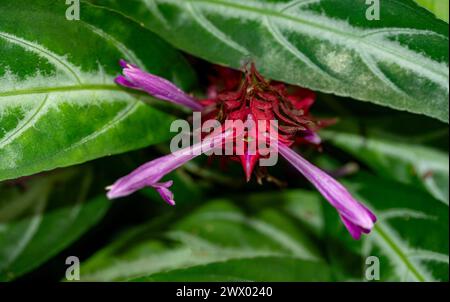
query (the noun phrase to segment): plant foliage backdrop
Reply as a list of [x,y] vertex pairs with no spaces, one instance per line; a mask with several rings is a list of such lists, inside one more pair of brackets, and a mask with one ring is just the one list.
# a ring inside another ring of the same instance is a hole
[[[66,20],[67,3],[61,0],[0,0],[0,280],[5,281],[40,277],[58,280],[64,277],[66,256],[75,255],[81,258],[81,280],[92,281],[134,280],[149,281],[364,281],[368,256],[378,257],[381,281],[448,281],[449,260],[448,47],[448,1],[381,0],[379,21],[366,19],[367,5],[365,0],[129,0],[99,0],[81,1],[80,20]],[[201,94],[205,89],[201,66],[211,63],[240,69],[245,61],[253,61],[265,77],[314,90],[318,93],[314,115],[338,118],[338,123],[321,131],[324,152],[304,152],[313,163],[329,171],[352,170],[340,179],[355,196],[373,209],[379,220],[371,234],[356,242],[350,238],[332,207],[297,174],[281,164],[271,171],[289,184],[282,190],[272,185],[245,184],[240,171],[223,171],[199,158],[173,173],[177,207],[168,207],[151,191],[144,190],[130,197],[115,201],[106,200],[104,187],[142,163],[166,153],[164,146],[171,139],[170,123],[181,115],[180,110],[142,93],[127,90],[115,84],[114,79],[121,71],[117,61],[122,58],[175,83],[184,90]]]

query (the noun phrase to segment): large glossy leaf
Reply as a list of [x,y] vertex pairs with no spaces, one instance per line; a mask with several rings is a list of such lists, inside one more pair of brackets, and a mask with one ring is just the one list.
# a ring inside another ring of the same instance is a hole
[[135,0],[129,1],[107,0],[90,0],[97,3],[112,7],[138,19],[174,45],[204,59],[238,68],[246,61],[255,61],[258,67],[268,77],[322,91],[351,97],[402,110],[428,115],[448,122],[448,25],[410,0],[383,0],[380,6],[380,20],[367,20],[366,13],[369,8],[365,0],[265,0],[256,1],[220,0]]
[[18,0],[14,1],[0,1],[0,180],[13,178],[59,167],[71,165],[99,157],[142,147],[167,139],[169,133],[168,126],[171,119],[168,115],[154,109],[140,101],[144,98],[139,94],[132,94],[114,84],[114,76],[120,73],[119,59],[124,58],[154,73],[165,77],[184,87],[193,83],[193,73],[182,57],[168,44],[138,24],[114,12],[82,3],[80,12],[81,20],[66,20],[66,11],[69,7],[64,1],[52,0],[38,0],[34,1]]
[[[303,199],[308,206],[311,202],[311,197],[308,193],[298,192],[293,195],[285,195],[273,194],[269,201],[269,195],[252,199],[246,206],[253,202],[258,205],[258,210],[244,211],[226,200],[213,201],[179,220],[171,216],[130,231],[118,238],[109,246],[99,252],[81,266],[82,280],[124,280],[143,278],[137,280],[158,281],[208,281],[227,280],[241,281],[245,280],[268,281],[298,281],[329,280],[329,270],[322,260],[316,246],[312,243],[309,233],[302,226],[302,220],[282,210],[295,201],[300,207]],[[310,208],[305,215],[300,217],[313,217],[315,212]]]
[[435,197],[448,205],[449,201],[449,159],[448,154],[438,150],[416,144],[394,141],[390,139],[383,139],[375,137],[369,137],[361,135],[328,130],[322,132],[322,136],[340,148],[348,152],[358,159],[364,162],[381,176],[396,180],[408,184],[412,184],[425,189]]
[[[329,259],[333,259],[330,265],[334,268],[340,267],[343,271],[351,271],[352,267],[342,263],[349,260],[353,257],[357,259],[362,255],[359,265],[362,269],[357,271],[358,275],[352,274],[346,276],[365,280],[364,268],[367,257],[372,256],[378,257],[380,265],[380,281],[448,281],[449,275],[449,248],[448,244],[449,228],[449,215],[448,206],[417,189],[413,187],[386,181],[380,178],[367,175],[360,175],[346,183],[355,196],[373,210],[378,217],[378,221],[372,233],[363,237],[362,243],[352,240],[337,217],[334,209],[329,206],[325,207],[325,221],[329,254]],[[340,247],[340,241],[344,248]],[[344,277],[346,273],[341,273]]]
[[93,198],[91,193],[94,186],[94,175],[92,170],[85,168],[72,168],[68,170],[53,172],[46,175],[38,175],[29,179],[23,179],[15,183],[6,183],[0,184],[0,281],[12,280],[34,269],[61,251],[78,238],[103,217],[110,204],[102,195]]

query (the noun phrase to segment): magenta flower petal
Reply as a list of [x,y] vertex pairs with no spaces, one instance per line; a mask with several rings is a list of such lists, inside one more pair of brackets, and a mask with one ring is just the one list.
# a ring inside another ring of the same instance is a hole
[[120,64],[123,68],[123,72],[124,76],[119,76],[114,80],[120,85],[130,88],[142,90],[155,97],[161,99],[180,105],[187,107],[195,111],[200,111],[204,107],[192,97],[184,92],[171,82],[165,79],[149,73],[145,72],[134,65],[130,64],[121,59]]
[[218,135],[205,138],[203,141],[190,147],[185,148],[149,162],[141,166],[129,174],[119,179],[112,185],[106,188],[108,190],[107,197],[113,199],[130,195],[136,191],[148,186],[153,187],[158,191],[165,201],[171,204],[174,204],[172,193],[167,189],[171,184],[170,182],[162,183],[158,183],[165,175],[181,166],[185,163],[201,154],[222,146],[232,131],[226,131]]
[[115,82],[120,85],[129,88],[136,89],[140,88],[138,86],[132,83],[125,77],[121,75],[115,78]]
[[318,145],[321,144],[322,141],[319,135],[313,131],[309,130],[308,129],[304,137],[302,138],[304,139],[308,142],[312,144]]
[[169,182],[159,183],[158,183],[152,186],[168,204],[174,206],[175,204],[174,198],[174,194],[169,190],[169,187],[172,186],[173,182],[174,181],[167,181]]
[[354,224],[343,216],[341,214],[340,216],[342,221],[345,227],[346,227],[353,239],[358,240],[361,238],[362,233],[369,233],[369,231],[365,230]]
[[285,158],[311,182],[332,206],[336,208],[340,215],[344,224],[354,239],[359,239],[362,233],[369,233],[372,229],[376,220],[376,216],[362,204],[355,200],[347,190],[347,189],[326,173],[313,165],[291,149],[283,144],[279,144],[278,149],[280,154]]
[[126,68],[127,66],[131,66],[136,67],[136,65],[129,64],[128,62],[123,59],[121,59],[119,60],[119,64],[122,68]]

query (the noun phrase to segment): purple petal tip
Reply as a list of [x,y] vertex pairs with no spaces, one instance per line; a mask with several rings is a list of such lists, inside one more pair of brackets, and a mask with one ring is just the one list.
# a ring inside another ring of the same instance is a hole
[[130,88],[142,90],[155,97],[164,100],[187,107],[195,111],[201,111],[203,107],[197,100],[184,92],[171,82],[166,79],[146,72],[122,59],[118,62],[123,69],[124,76],[118,76],[115,81],[120,85]]
[[119,60],[119,64],[122,68],[126,68],[128,65],[128,64],[125,60],[121,59]]
[[159,193],[163,200],[165,200],[169,205],[174,206],[175,206],[174,194],[169,190],[169,187],[171,187],[173,183],[173,181],[169,181],[164,183],[159,183],[152,185],[153,189],[154,187],[158,193]]
[[115,83],[117,83],[119,85],[130,88],[137,89],[138,87],[132,83],[125,77],[121,75],[120,75],[115,78]]

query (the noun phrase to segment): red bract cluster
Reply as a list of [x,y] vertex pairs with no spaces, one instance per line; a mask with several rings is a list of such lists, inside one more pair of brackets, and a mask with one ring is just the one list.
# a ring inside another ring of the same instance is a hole
[[[296,87],[288,87],[283,83],[267,81],[256,69],[252,63],[243,73],[226,68],[215,66],[216,76],[209,76],[210,84],[208,91],[208,98],[199,101],[205,107],[202,113],[202,121],[213,119],[223,122],[225,120],[239,120],[245,123],[249,119],[260,121],[265,120],[266,129],[259,129],[255,132],[257,136],[264,135],[270,131],[270,121],[277,121],[278,141],[288,146],[304,143],[316,145],[320,145],[320,139],[314,132],[332,121],[319,121],[311,116],[309,110],[315,100],[315,93],[308,89]],[[231,159],[241,161],[248,181],[256,164],[262,155],[258,151],[253,155],[246,153],[239,156],[230,156]],[[261,137],[254,137],[248,132],[245,137],[245,151],[249,150],[247,144],[252,141],[260,141]]]

